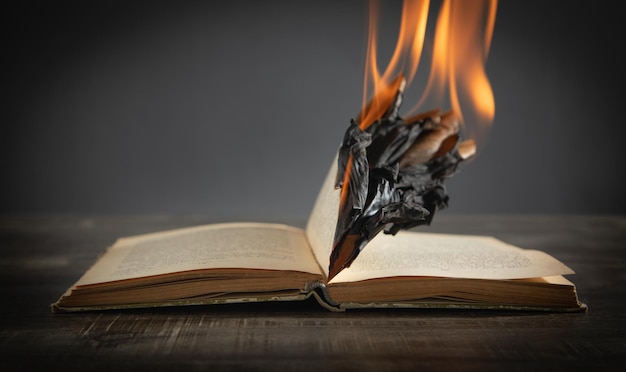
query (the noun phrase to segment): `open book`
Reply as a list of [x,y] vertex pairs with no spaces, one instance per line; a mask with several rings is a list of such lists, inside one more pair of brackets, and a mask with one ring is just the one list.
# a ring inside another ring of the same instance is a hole
[[399,231],[395,236],[380,234],[371,241],[354,262],[329,280],[329,265],[335,232],[340,191],[334,187],[337,166],[335,161],[323,185],[305,229],[276,224],[252,223],[226,223],[192,227],[122,238],[106,250],[95,263],[52,307],[52,312],[66,312],[111,309],[269,301],[298,301],[314,296],[326,309],[338,311],[355,308],[384,307],[514,309],[522,310],[584,311],[587,307],[579,301],[574,285],[562,276],[574,271],[546,253],[518,248],[491,237]]

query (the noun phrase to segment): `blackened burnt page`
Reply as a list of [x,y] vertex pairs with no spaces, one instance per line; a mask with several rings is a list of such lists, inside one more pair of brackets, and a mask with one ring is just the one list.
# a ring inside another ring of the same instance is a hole
[[194,270],[232,268],[300,271],[321,275],[319,268],[312,255],[303,230],[278,224],[244,223],[227,223],[188,228],[124,238],[118,240],[96,263],[76,284],[84,285]]
[[574,274],[571,269],[553,257],[541,251],[523,249],[505,243],[492,237],[445,234],[419,233],[407,231],[399,231],[396,236],[380,234],[369,243],[350,267],[345,269],[332,279],[330,283],[351,282],[370,279],[399,276],[422,276],[482,279],[523,279]]

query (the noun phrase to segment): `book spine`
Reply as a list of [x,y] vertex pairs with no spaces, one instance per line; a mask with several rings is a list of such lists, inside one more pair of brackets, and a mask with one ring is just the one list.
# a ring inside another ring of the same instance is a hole
[[335,312],[344,312],[345,310],[342,306],[331,299],[329,295],[325,284],[318,281],[307,283],[306,290],[309,294],[314,296],[319,304],[326,309]]

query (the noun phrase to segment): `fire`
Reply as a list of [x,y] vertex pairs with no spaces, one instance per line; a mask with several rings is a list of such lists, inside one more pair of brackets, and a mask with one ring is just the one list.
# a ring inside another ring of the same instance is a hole
[[[430,223],[436,211],[447,206],[448,197],[442,183],[455,173],[460,163],[474,156],[477,146],[478,128],[488,128],[493,120],[495,109],[493,93],[484,68],[493,32],[497,0],[442,0],[433,32],[428,26],[430,0],[404,0],[397,43],[384,72],[379,69],[378,10],[380,3],[370,0],[370,12],[368,46],[362,111],[347,129],[338,153],[335,187],[341,188],[339,214],[329,268],[329,278],[348,267],[368,242],[381,232],[394,234],[400,230]],[[422,113],[407,118],[399,112],[410,83],[416,79],[423,50],[432,51],[429,74],[425,75],[426,88],[411,112],[427,104],[435,105]],[[434,32],[431,50],[425,37]],[[462,141],[461,129],[465,129],[470,138]]]
[[[425,0],[409,1],[404,1],[402,9],[402,15],[398,40],[393,54],[385,72],[380,74],[377,61],[378,41],[377,33],[378,27],[378,18],[374,15],[378,13],[379,2],[371,0],[369,10],[370,16],[369,21],[368,46],[366,64],[366,74],[364,80],[365,87],[363,100],[364,105],[359,123],[361,128],[365,129],[381,116],[384,110],[389,106],[384,104],[390,101],[397,90],[397,83],[392,85],[392,80],[396,79],[405,69],[409,72],[403,74],[410,82],[416,73],[423,47],[425,37],[429,6],[429,1]],[[365,105],[368,100],[368,85],[372,86],[373,91],[377,93],[372,99],[367,107]],[[407,67],[407,58],[409,63]]]
[[[432,55],[429,78],[422,95],[410,112],[415,112],[422,107],[427,100],[435,101],[440,108],[446,105],[446,97],[452,109],[458,116],[470,139],[482,143],[495,115],[495,103],[492,90],[484,69],[493,33],[497,4],[497,0],[443,0],[437,18],[433,40]],[[399,76],[405,77],[407,85],[411,84],[417,72],[423,52],[427,31],[427,23],[430,6],[430,0],[404,0],[397,43],[394,51],[384,72],[380,72],[377,56],[378,52],[378,24],[379,2],[370,0],[368,45],[364,83],[363,107],[358,121],[361,128],[365,129],[380,117],[397,91]]]

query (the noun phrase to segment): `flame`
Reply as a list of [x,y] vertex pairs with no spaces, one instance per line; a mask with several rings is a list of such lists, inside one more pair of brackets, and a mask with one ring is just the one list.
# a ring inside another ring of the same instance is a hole
[[[372,16],[379,12],[379,1],[371,0],[369,8],[370,16],[369,20],[368,43],[364,83],[365,87],[363,100],[364,104],[359,123],[361,129],[365,129],[379,118],[388,107],[388,102],[393,99],[398,87],[400,74],[404,76],[408,82],[412,80],[417,70],[424,43],[429,7],[429,0],[423,0],[403,1],[402,14],[398,39],[394,52],[384,73],[379,72],[377,60],[378,39],[377,35],[378,25],[378,17]],[[370,84],[375,93],[367,106],[368,98],[367,89]],[[408,70],[408,73],[403,73],[403,70]],[[407,67],[407,58],[410,62]]]
[[[413,112],[422,107],[428,98],[442,108],[446,103],[446,98],[471,139],[481,143],[493,121],[495,113],[495,102],[492,90],[484,69],[494,29],[497,4],[497,0],[444,0],[441,4],[437,18],[433,40],[432,57],[428,81],[421,97],[410,111]],[[417,72],[424,47],[427,30],[427,23],[430,4],[429,0],[404,0],[398,37],[395,49],[384,72],[380,72],[377,59],[378,47],[378,25],[379,1],[371,0],[369,9],[370,17],[369,21],[368,42],[364,84],[363,107],[358,119],[360,127],[364,129],[380,118],[397,91],[399,76],[405,77],[407,86],[411,83]]]

